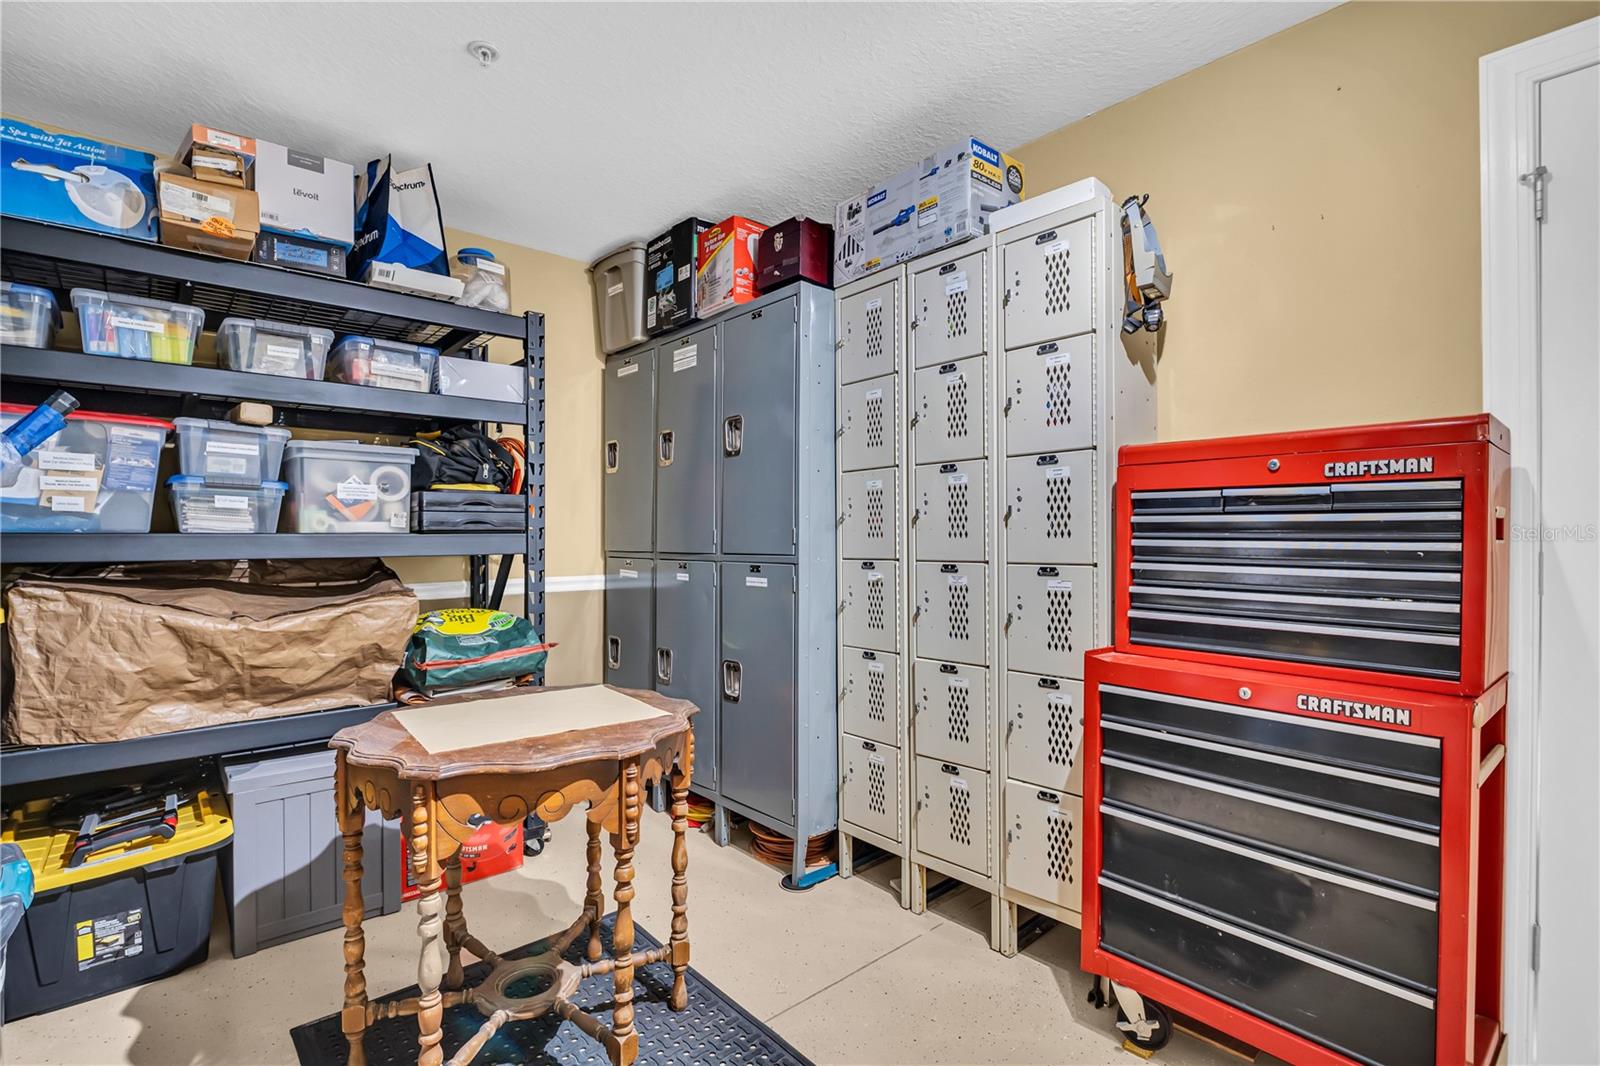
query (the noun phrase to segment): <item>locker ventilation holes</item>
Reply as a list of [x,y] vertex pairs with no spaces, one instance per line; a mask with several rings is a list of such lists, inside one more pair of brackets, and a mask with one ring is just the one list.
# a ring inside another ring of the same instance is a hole
[[950,837],[953,842],[969,847],[972,843],[971,826],[971,802],[968,788],[965,782],[952,777],[949,784],[950,792]]
[[1047,699],[1048,714],[1047,725],[1047,750],[1049,763],[1070,769],[1075,760],[1076,752],[1072,741],[1073,733],[1073,713],[1070,701],[1065,696],[1053,695]]
[[1070,410],[1071,396],[1070,365],[1062,355],[1047,360],[1045,372],[1046,393],[1045,398],[1045,425],[1049,428],[1055,428],[1071,424]]
[[881,303],[870,307],[866,310],[864,347],[866,364],[872,365],[885,354],[883,320],[883,309]]
[[946,309],[947,339],[955,339],[967,336],[967,296],[966,289],[960,291],[946,294]]
[[960,584],[952,583],[948,586],[950,599],[949,616],[949,639],[957,641],[965,641],[970,639],[970,597],[967,585],[964,580]]
[[867,448],[882,448],[885,443],[885,423],[884,400],[880,390],[879,395],[867,397],[865,441]]
[[969,536],[968,523],[968,503],[967,484],[964,480],[959,482],[947,482],[947,498],[948,534],[951,539],[964,539]]
[[872,539],[882,539],[885,534],[885,527],[884,492],[881,483],[876,487],[868,487],[866,494],[866,506],[867,514],[866,518],[867,536]]
[[1070,285],[1068,279],[1070,272],[1068,261],[1070,249],[1063,248],[1063,250],[1047,253],[1044,258],[1044,310],[1047,315],[1058,314],[1071,308],[1069,297]]
[[1046,490],[1046,539],[1066,539],[1071,537],[1070,521],[1071,517],[1071,487],[1070,472],[1063,470],[1059,476],[1047,475]]
[[1072,857],[1073,847],[1071,823],[1066,815],[1057,811],[1051,811],[1047,817],[1046,863],[1048,875],[1063,884],[1071,884],[1075,877]]
[[870,630],[885,631],[886,627],[885,608],[885,581],[879,580],[869,580],[867,591],[867,625]]
[[870,720],[880,723],[886,723],[886,675],[884,669],[869,670],[867,677],[868,683],[868,716]]
[[874,814],[887,815],[885,764],[881,759],[873,759],[868,762],[868,800],[869,808]]
[[962,684],[950,684],[949,699],[948,737],[953,742],[961,744],[969,744],[971,735],[971,702],[968,685]]
[[947,435],[949,440],[962,440],[968,435],[968,390],[964,372],[947,375],[946,387],[947,419]]
[[1052,652],[1068,652],[1072,651],[1071,630],[1071,602],[1072,592],[1070,588],[1053,588],[1047,588],[1046,620],[1047,626],[1047,649]]

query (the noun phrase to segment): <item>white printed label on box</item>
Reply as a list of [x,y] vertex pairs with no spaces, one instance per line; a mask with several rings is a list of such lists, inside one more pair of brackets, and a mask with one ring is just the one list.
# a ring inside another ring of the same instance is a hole
[[690,277],[691,271],[691,267],[688,263],[678,267],[677,276],[677,281],[681,282],[686,280]]
[[657,313],[657,297],[651,295],[646,301],[646,322],[647,326],[654,326],[656,321]]
[[690,575],[685,572],[679,572],[675,574],[676,581],[687,582],[690,580]]
[[619,576],[626,579],[637,579],[639,576],[638,571],[627,569],[619,569]]
[[214,454],[258,456],[261,450],[259,445],[252,443],[248,444],[218,440],[207,440],[204,451],[209,455]]
[[374,382],[396,382],[399,387],[416,391],[425,391],[428,374],[422,367],[408,367],[389,364],[373,364],[370,371]]
[[214,506],[219,509],[228,510],[248,510],[250,501],[247,496],[217,495],[213,497]]
[[612,285],[607,288],[607,296],[615,296],[623,292],[624,284],[619,282]]
[[337,485],[335,492],[336,497],[340,502],[347,503],[359,502],[376,500],[378,495],[377,486],[357,477],[351,477]]
[[194,156],[191,161],[193,167],[209,169],[232,173],[239,169],[237,160],[227,157],[203,156]]
[[1069,353],[1060,353],[1048,356],[1045,358],[1045,366],[1052,367],[1067,364],[1070,358]]
[[87,500],[80,496],[59,495],[51,498],[50,509],[55,512],[75,512],[82,513],[87,511]]
[[268,342],[260,354],[259,364],[278,369],[289,369],[298,367],[301,359],[302,349],[297,345],[272,344]]
[[389,515],[388,524],[392,529],[401,530],[405,530],[409,529],[409,513],[403,510]]
[[170,182],[162,182],[160,186],[161,210],[201,223],[213,217],[224,218],[231,222],[234,217],[234,204],[230,197],[212,195]]
[[768,581],[767,577],[750,576],[745,577],[745,583],[747,587],[755,587],[764,588],[768,587]]
[[697,366],[697,345],[691,345],[673,351],[673,372],[677,372]]
[[947,483],[951,485],[964,485],[968,483],[968,475],[964,473],[952,473],[947,476]]
[[245,476],[249,470],[249,461],[243,456],[206,456],[205,471],[206,475],[221,474],[237,476]]
[[68,470],[91,471],[97,469],[97,456],[92,453],[57,451],[39,451],[37,464],[41,469],[52,470]]
[[94,492],[98,490],[99,478],[92,476],[55,475],[47,474],[40,477],[39,486],[41,493],[50,492]]
[[1061,590],[1070,591],[1072,587],[1072,582],[1068,580],[1049,580],[1047,583],[1047,589],[1052,590]]
[[938,221],[939,213],[938,207],[939,201],[938,197],[931,197],[919,202],[917,209],[917,224],[919,228],[933,224]]
[[629,363],[618,368],[616,375],[619,378],[629,376],[638,372],[640,368],[639,364],[633,363]]
[[1046,480],[1060,480],[1067,478],[1067,469],[1064,467],[1053,467],[1046,470]]
[[958,272],[946,280],[945,291],[947,295],[952,295],[966,292],[968,286],[965,272]]
[[165,323],[142,318],[129,317],[112,313],[109,317],[110,324],[115,328],[133,329],[150,333],[159,333],[164,331]]
[[883,303],[882,297],[865,301],[864,309],[869,312],[880,309]]
[[206,133],[206,142],[214,146],[236,149],[242,149],[242,138],[234,134],[207,128]]

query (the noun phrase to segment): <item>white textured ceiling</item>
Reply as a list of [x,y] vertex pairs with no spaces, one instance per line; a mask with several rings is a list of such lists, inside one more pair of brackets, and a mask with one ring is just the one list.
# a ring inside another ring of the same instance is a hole
[[[603,4],[41,3],[7,0],[0,29],[0,102],[8,114],[170,152],[189,123],[198,121],[360,164],[389,151],[400,166],[432,161],[448,225],[588,261],[628,239],[645,239],[687,214],[717,219],[739,212],[770,223],[798,213],[830,221],[834,204],[969,132],[1007,150],[1326,10],[1332,3],[833,4]],[[465,50],[477,38],[497,46],[500,62],[482,70]]]

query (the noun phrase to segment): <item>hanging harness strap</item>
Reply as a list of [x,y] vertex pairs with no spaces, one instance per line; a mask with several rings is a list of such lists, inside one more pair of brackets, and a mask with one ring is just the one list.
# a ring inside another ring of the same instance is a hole
[[1168,270],[1154,225],[1141,209],[1148,199],[1146,195],[1127,198],[1122,204],[1121,221],[1124,249],[1126,298],[1123,326],[1123,332],[1132,333],[1142,328],[1153,332],[1159,329],[1164,317],[1160,304],[1170,295],[1172,276]]

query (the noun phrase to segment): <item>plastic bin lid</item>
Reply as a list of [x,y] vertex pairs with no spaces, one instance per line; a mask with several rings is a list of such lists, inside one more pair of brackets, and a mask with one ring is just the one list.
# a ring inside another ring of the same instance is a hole
[[325,328],[295,324],[263,319],[255,319],[233,316],[223,319],[218,328],[218,333],[235,328],[252,328],[264,332],[301,335],[311,337],[321,336],[331,343],[335,333]]
[[482,258],[494,261],[495,257],[493,253],[486,249],[471,247],[471,248],[459,248],[456,254],[457,259],[466,256],[471,256],[475,258]]
[[333,750],[314,750],[300,754],[265,758],[258,755],[239,756],[223,762],[221,767],[226,791],[233,796],[271,789],[287,784],[317,782],[324,788],[334,780],[336,758]]
[[57,302],[53,293],[48,289],[24,284],[0,281],[0,292],[46,300],[54,308]]
[[[174,428],[173,423],[152,417],[95,412],[79,410],[67,415],[68,420],[88,420],[154,427],[170,430]],[[0,403],[0,414],[24,415],[35,409],[33,405],[4,403]]]
[[81,300],[86,301],[97,298],[122,304],[174,312],[180,312],[203,318],[203,312],[199,307],[170,301],[166,301],[84,288],[72,288],[69,293],[74,308],[78,307]]
[[[208,486],[220,495],[245,495],[257,491],[284,493],[288,488],[287,483],[282,481],[262,481],[259,486],[213,485]],[[167,481],[168,487],[206,487],[206,480],[203,476],[178,474],[170,476]]]
[[413,463],[417,453],[408,447],[363,444],[356,441],[326,441],[292,440],[286,446],[286,456],[291,459],[298,458],[321,458],[334,459]]
[[82,883],[108,878],[168,859],[180,857],[225,842],[232,836],[233,826],[225,800],[199,788],[178,809],[176,830],[173,839],[151,843],[150,837],[108,847],[76,869],[66,867],[77,833],[77,825],[51,825],[50,813],[54,800],[34,800],[14,810],[6,821],[0,840],[20,846],[34,872],[38,896]]
[[335,348],[342,348],[348,344],[365,344],[372,347],[384,347],[414,350],[420,353],[432,353],[436,358],[439,354],[438,348],[414,344],[409,342],[377,338],[363,335],[349,335],[339,338]]
[[596,260],[587,268],[592,272],[609,266],[613,260],[623,260],[636,257],[642,260],[645,254],[646,246],[643,242],[634,241],[617,248]]
[[290,437],[290,430],[280,427],[264,427],[240,424],[222,420],[204,419],[189,417],[179,417],[174,420],[174,424],[180,433],[200,429],[214,431],[256,434],[284,439]]

